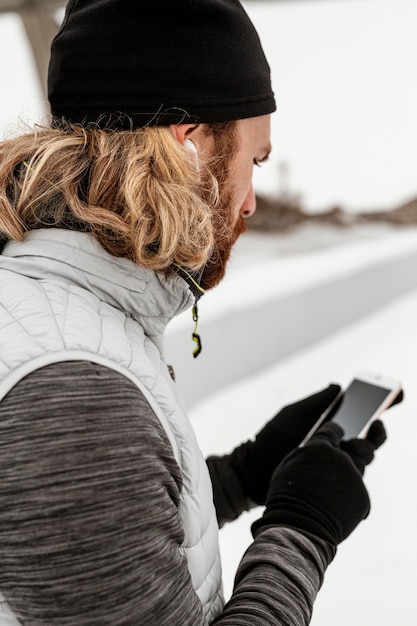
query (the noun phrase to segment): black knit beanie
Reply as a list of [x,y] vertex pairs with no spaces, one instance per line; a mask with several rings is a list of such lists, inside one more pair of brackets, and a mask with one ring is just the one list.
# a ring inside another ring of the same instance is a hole
[[276,107],[271,85],[270,70],[255,29],[239,0],[70,0],[61,29],[52,43],[48,80],[48,94],[55,123],[63,121],[85,125],[97,124],[101,127],[124,128],[175,123],[218,122],[247,118],[272,113]]

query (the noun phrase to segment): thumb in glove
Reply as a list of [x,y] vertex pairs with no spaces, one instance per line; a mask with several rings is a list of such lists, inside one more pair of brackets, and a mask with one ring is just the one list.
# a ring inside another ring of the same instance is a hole
[[341,441],[340,448],[349,455],[355,465],[361,474],[363,476],[365,466],[371,463],[374,457],[375,450],[379,448],[386,440],[387,436],[383,423],[379,420],[375,420],[371,425],[365,438],[363,439],[353,439],[346,441]]
[[[384,426],[381,420],[375,420],[372,423],[364,439],[353,439],[341,442],[340,446],[342,450],[349,454],[359,471],[363,474],[365,467],[373,460],[375,450],[379,448],[386,440],[387,436]],[[402,389],[395,398],[389,408],[402,402],[404,398],[404,393]]]

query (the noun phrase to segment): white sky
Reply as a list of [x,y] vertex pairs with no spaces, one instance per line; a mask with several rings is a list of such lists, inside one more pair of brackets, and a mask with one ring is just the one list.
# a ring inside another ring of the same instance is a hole
[[[324,209],[337,202],[349,209],[389,208],[416,195],[417,87],[415,61],[417,57],[417,38],[414,33],[417,20],[417,0],[308,0],[285,2],[245,2],[246,7],[259,31],[271,66],[278,107],[273,120],[274,153],[270,164],[255,174],[258,190],[273,192],[278,188],[279,163],[288,163],[290,191],[301,195],[310,210]],[[14,15],[0,17],[0,73],[2,89],[0,101],[0,128],[3,133],[14,130],[18,116],[24,120],[35,121],[41,117],[42,101],[30,56],[19,21]]]
[[274,118],[273,134],[275,153],[271,171],[262,175],[262,185],[268,187],[273,184],[278,161],[288,162],[290,170],[290,190],[301,193],[309,208],[319,209],[338,202],[356,209],[386,207],[416,195],[417,93],[416,69],[417,43],[415,28],[417,21],[417,2],[413,0],[325,0],[317,1],[274,3],[245,3],[259,31],[272,69],[274,89],[277,95],[278,111]]

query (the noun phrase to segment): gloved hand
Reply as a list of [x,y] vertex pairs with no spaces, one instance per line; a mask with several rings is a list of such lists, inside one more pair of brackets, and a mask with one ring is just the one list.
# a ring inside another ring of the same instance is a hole
[[255,441],[249,441],[236,448],[230,455],[230,464],[235,471],[245,494],[256,504],[265,504],[267,494],[271,477],[277,466],[289,452],[298,446],[323,413],[338,396],[341,388],[337,385],[331,385],[322,391],[293,404],[286,406],[273,418],[266,425],[257,435]]
[[381,446],[386,441],[387,435],[383,424],[380,420],[376,420],[371,425],[365,439],[353,439],[340,442],[340,448],[349,455],[361,474],[363,475],[365,467],[373,461],[375,450]]
[[264,529],[273,526],[282,526],[297,529],[301,532],[325,540],[335,547],[348,536],[369,513],[370,507],[369,497],[362,479],[363,468],[372,460],[375,450],[387,439],[382,422],[378,420],[373,423],[365,440],[356,439],[341,443],[342,429],[336,424],[330,422],[321,427],[305,446],[290,453],[276,470],[271,480],[264,516],[252,525],[252,531],[255,536]]

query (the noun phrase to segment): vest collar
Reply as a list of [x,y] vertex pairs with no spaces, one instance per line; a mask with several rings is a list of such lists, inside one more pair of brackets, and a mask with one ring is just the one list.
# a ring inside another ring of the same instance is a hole
[[114,257],[105,251],[91,234],[76,231],[48,228],[28,232],[23,242],[10,241],[5,245],[0,260],[0,267],[36,279],[46,281],[57,281],[64,284],[85,289],[97,296],[100,300],[115,307],[139,321],[149,336],[157,336],[162,334],[167,323],[174,317],[193,305],[195,297],[186,281],[180,275],[172,275],[168,277],[137,265],[130,260]]

